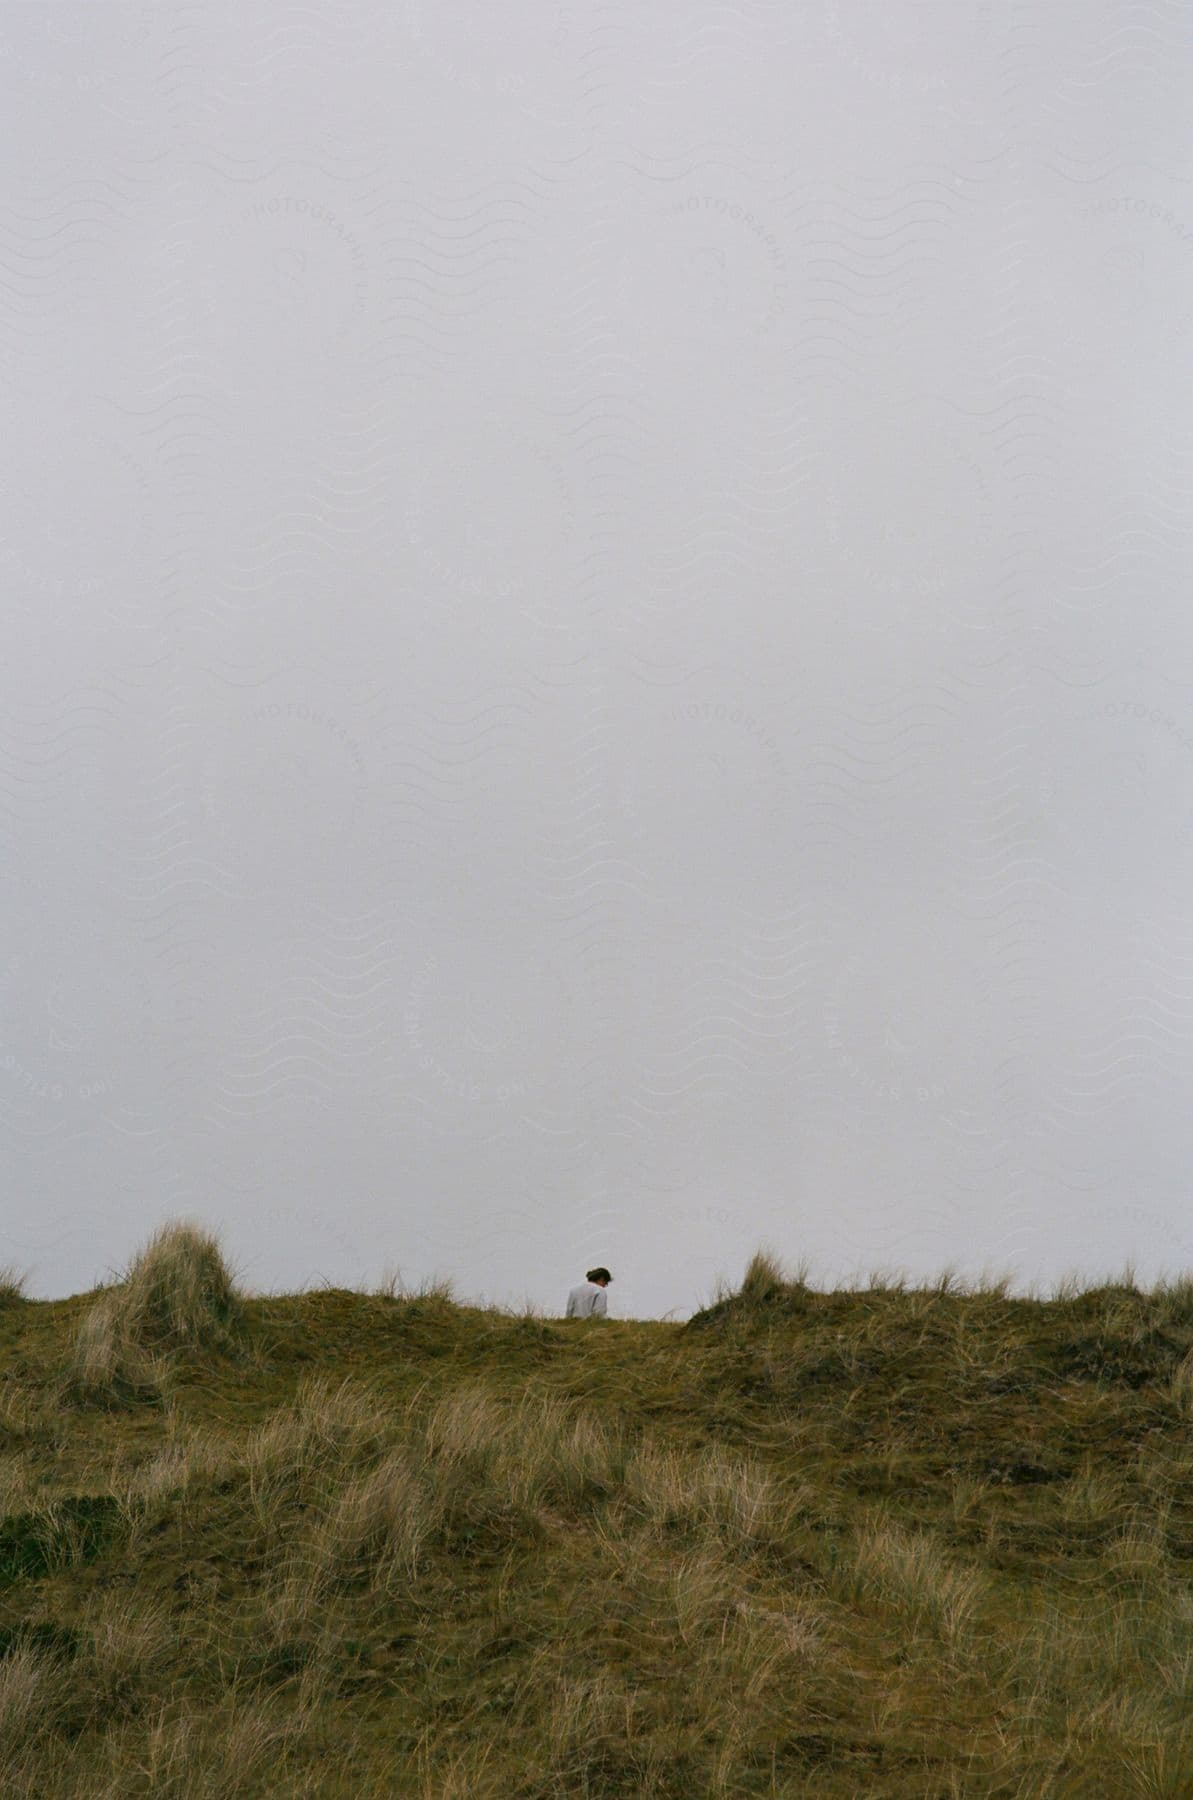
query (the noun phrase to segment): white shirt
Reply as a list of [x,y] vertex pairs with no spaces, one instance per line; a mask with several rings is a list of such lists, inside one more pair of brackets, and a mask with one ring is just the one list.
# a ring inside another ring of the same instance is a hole
[[605,1290],[599,1283],[586,1281],[571,1289],[568,1296],[566,1316],[570,1317],[607,1316],[607,1298]]

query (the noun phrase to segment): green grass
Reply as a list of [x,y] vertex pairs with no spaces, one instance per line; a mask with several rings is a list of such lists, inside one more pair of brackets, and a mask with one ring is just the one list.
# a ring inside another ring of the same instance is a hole
[[0,1286],[0,1794],[19,1797],[293,1795],[549,1800],[556,1796],[764,1796],[1190,1796],[1193,1783],[1193,1283],[1066,1285],[1049,1298],[1009,1296],[1005,1282],[965,1289],[949,1270],[925,1287],[875,1279],[863,1290],[822,1292],[760,1251],[741,1282],[684,1323],[557,1319],[459,1304],[447,1287],[248,1298],[237,1290],[210,1236],[186,1224],[161,1231],[117,1284],[49,1303]]

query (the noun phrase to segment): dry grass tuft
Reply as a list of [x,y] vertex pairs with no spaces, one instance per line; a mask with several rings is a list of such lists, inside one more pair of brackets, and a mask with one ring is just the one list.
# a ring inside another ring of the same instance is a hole
[[67,1678],[59,1662],[31,1646],[18,1645],[0,1660],[0,1769],[7,1771],[9,1781],[19,1772],[29,1752],[55,1728],[67,1694]]
[[123,1328],[131,1340],[153,1350],[219,1350],[237,1344],[244,1326],[244,1305],[215,1237],[192,1223],[174,1222],[163,1225],[134,1260],[120,1290],[118,1301]]
[[115,1410],[144,1402],[163,1403],[170,1392],[171,1374],[169,1359],[144,1348],[129,1336],[119,1297],[111,1294],[98,1301],[81,1319],[68,1359],[57,1384],[57,1395],[64,1404],[103,1407]]
[[5,1265],[0,1268],[0,1309],[23,1302],[26,1298],[25,1287],[28,1277],[28,1271],[18,1271],[14,1265]]
[[1173,1373],[1169,1387],[1169,1398],[1184,1419],[1193,1419],[1193,1349],[1189,1349]]
[[962,1566],[929,1534],[877,1517],[861,1528],[843,1562],[836,1568],[832,1585],[837,1597],[866,1604],[876,1601],[893,1609],[913,1629],[921,1628],[951,1649],[958,1649],[968,1637],[989,1584],[980,1569]]
[[182,1221],[162,1226],[131,1265],[121,1284],[103,1294],[81,1320],[68,1360],[60,1372],[55,1393],[63,1404],[121,1409],[144,1401],[163,1403],[170,1395],[173,1356],[180,1351],[193,1355],[231,1350],[240,1344],[244,1325],[244,1306],[213,1235]]
[[764,1305],[783,1296],[789,1284],[776,1257],[767,1251],[759,1250],[754,1253],[746,1269],[739,1292],[743,1299],[757,1305]]

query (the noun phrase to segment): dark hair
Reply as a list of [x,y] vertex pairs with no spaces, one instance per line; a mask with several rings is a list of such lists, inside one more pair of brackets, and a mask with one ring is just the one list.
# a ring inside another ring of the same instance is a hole
[[589,1270],[586,1274],[587,1281],[596,1282],[601,1281],[610,1282],[612,1278],[608,1270],[602,1266]]

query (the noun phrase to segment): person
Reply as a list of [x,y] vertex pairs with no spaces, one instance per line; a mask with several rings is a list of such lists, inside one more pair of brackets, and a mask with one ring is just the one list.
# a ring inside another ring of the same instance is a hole
[[566,1317],[607,1316],[607,1300],[605,1290],[612,1278],[608,1270],[602,1266],[587,1271],[585,1282],[571,1289],[568,1295]]

